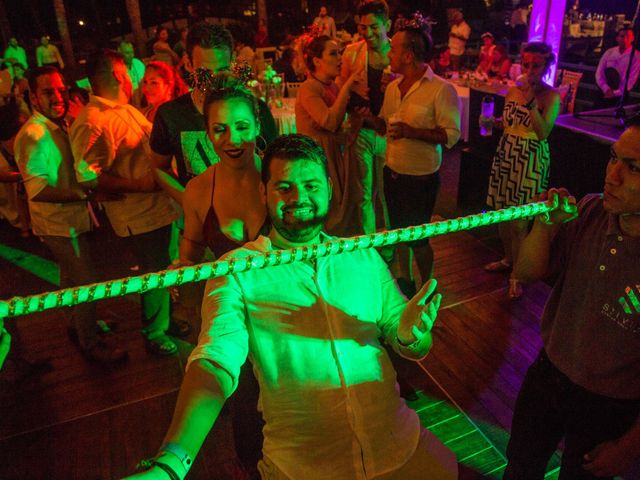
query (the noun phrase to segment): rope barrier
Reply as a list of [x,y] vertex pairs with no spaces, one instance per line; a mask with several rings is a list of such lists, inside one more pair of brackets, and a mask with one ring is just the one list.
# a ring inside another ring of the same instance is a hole
[[475,228],[546,213],[557,207],[557,196],[555,205],[539,202],[442,221],[355,237],[337,239],[309,246],[250,255],[245,257],[178,268],[75,287],[23,297],[17,296],[7,300],[0,300],[0,318],[13,317],[65,306],[69,306],[177,285],[205,280],[221,276],[313,259],[361,249],[386,246]]

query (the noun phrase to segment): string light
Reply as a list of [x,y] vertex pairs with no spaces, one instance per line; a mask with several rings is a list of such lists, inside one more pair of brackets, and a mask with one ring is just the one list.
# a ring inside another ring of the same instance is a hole
[[70,306],[88,302],[177,285],[205,280],[221,276],[274,266],[309,260],[367,248],[386,246],[451,233],[542,214],[547,214],[558,206],[557,195],[553,206],[544,202],[534,203],[406,228],[348,238],[335,239],[323,243],[286,250],[279,250],[223,261],[219,261],[157,272],[135,277],[130,277],[23,297],[16,297],[0,302],[0,318],[17,316],[65,306]]

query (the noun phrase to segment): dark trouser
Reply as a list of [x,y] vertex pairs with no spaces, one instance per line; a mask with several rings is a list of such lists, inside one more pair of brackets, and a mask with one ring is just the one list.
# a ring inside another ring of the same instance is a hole
[[[90,253],[89,243],[86,234],[81,234],[75,238],[56,236],[41,236],[41,238],[53,254],[60,269],[60,288],[67,288],[96,282],[96,276]],[[93,301],[72,307],[72,313],[73,322],[78,334],[78,340],[82,349],[90,349],[99,341],[96,323],[96,305]]]
[[582,480],[600,478],[588,474],[582,467],[584,455],[601,443],[619,438],[632,427],[640,411],[640,400],[620,400],[602,396],[590,392],[572,382],[550,362],[543,349],[527,372],[516,403],[510,439],[507,450],[508,465],[503,479],[524,480],[543,479],[547,463],[563,437],[565,442],[560,474],[560,480],[578,479]]
[[[138,275],[166,269],[170,263],[169,252],[171,233],[171,224],[152,231],[123,238],[125,242],[131,250],[140,268]],[[148,338],[153,338],[165,333],[169,325],[170,313],[170,295],[167,289],[163,288],[149,291],[141,294],[142,314],[143,334]]]
[[[438,170],[434,174],[417,176],[400,174],[385,166],[384,171],[384,189],[391,229],[404,228],[429,223],[434,209],[440,185],[440,179]],[[426,247],[429,243],[428,238],[412,242],[407,242],[408,247]]]

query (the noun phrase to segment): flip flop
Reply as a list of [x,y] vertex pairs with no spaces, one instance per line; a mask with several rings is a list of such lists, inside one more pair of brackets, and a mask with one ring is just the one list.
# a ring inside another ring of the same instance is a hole
[[177,346],[167,335],[161,335],[153,338],[145,338],[145,347],[147,351],[155,355],[162,356],[170,356],[175,354],[178,350]]

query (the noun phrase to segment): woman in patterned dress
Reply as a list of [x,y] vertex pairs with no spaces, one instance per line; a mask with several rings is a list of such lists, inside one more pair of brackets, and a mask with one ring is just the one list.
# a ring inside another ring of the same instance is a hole
[[[542,80],[554,60],[554,56],[549,46],[539,42],[531,42],[524,49],[522,59],[522,69],[523,75],[518,85],[509,89],[506,97],[502,120],[497,121],[504,129],[493,162],[488,191],[487,203],[489,207],[497,209],[530,203],[538,193],[547,189],[549,176],[550,157],[547,139],[553,127],[560,108],[560,94]],[[492,272],[510,271],[516,260],[521,243],[527,232],[527,220],[517,220],[499,225],[499,230],[505,254],[501,260],[486,265],[485,270]],[[509,297],[513,299],[519,298],[522,293],[522,284],[512,276],[509,282]]]

